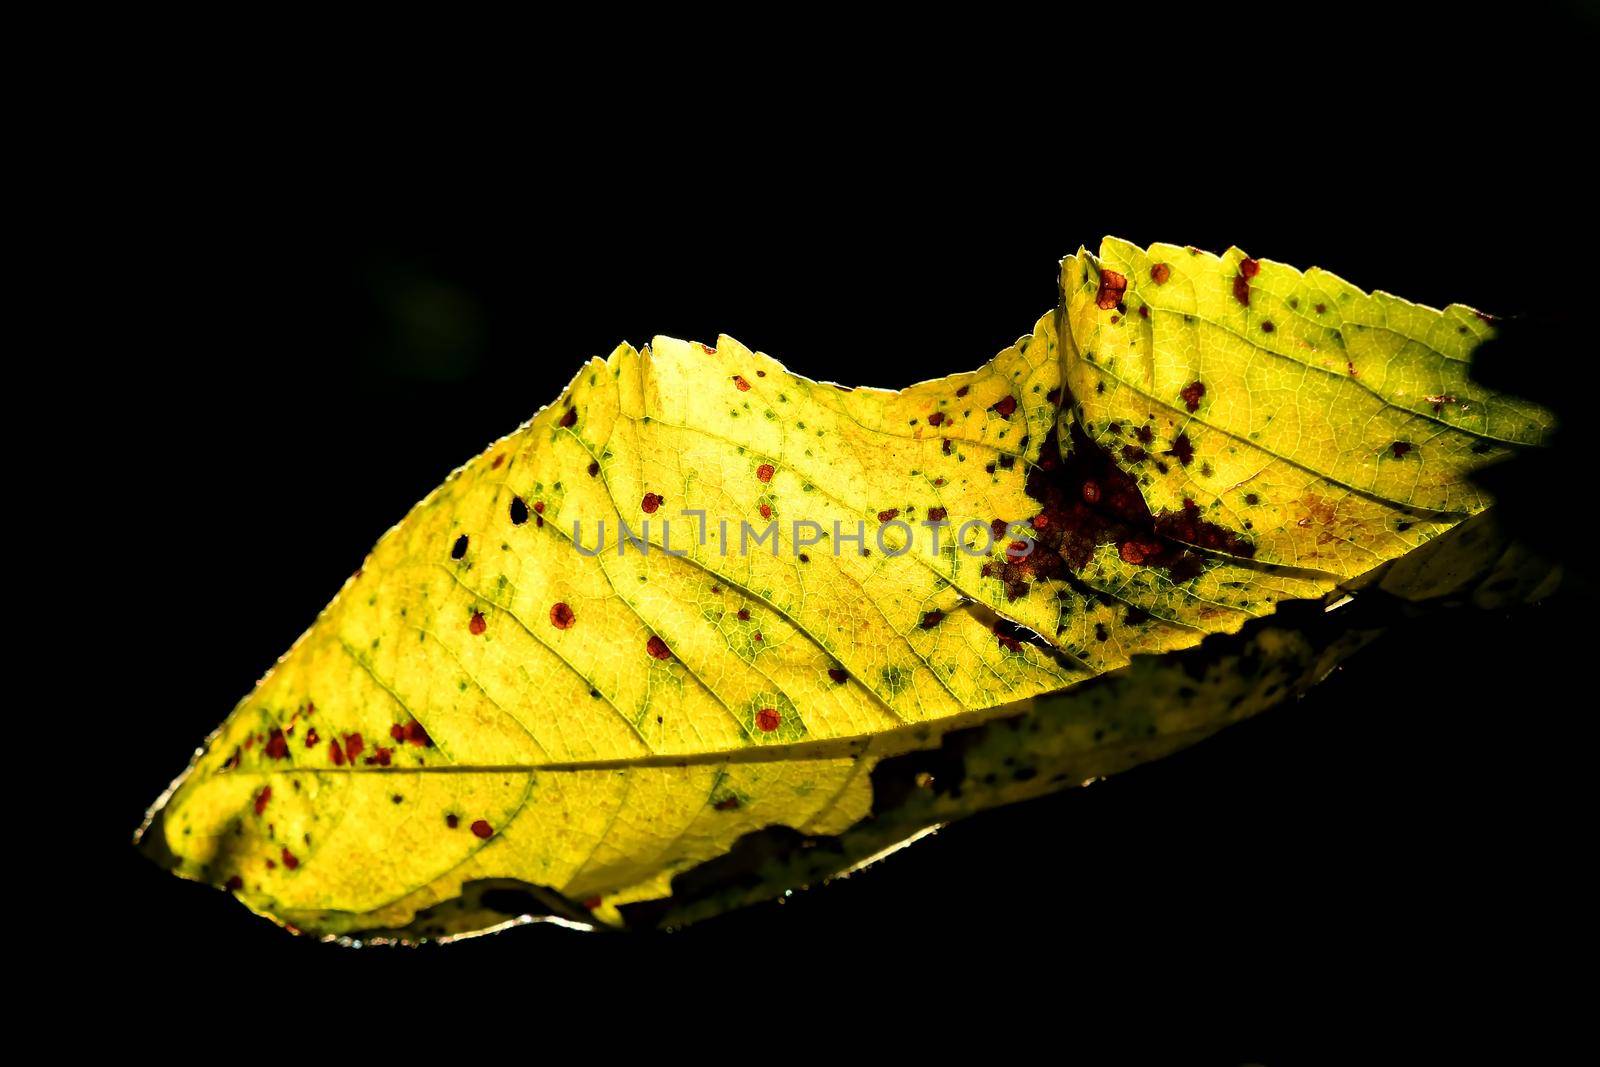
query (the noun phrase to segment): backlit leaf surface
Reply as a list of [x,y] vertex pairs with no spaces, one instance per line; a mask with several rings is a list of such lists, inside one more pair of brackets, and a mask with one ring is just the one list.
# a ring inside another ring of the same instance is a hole
[[[453,474],[382,539],[337,597],[223,724],[157,808],[145,843],[181,874],[231,888],[248,906],[294,927],[326,935],[422,937],[473,933],[534,909],[581,921],[688,921],[784,886],[840,872],[927,825],[1082,780],[1170,751],[1313,681],[1360,636],[1314,643],[1281,627],[1254,633],[1225,655],[1192,647],[1278,610],[1386,575],[1388,592],[1420,597],[1455,593],[1483,571],[1538,572],[1489,537],[1408,570],[1375,571],[1489,504],[1465,477],[1477,465],[1544,438],[1550,421],[1540,409],[1478,388],[1467,376],[1469,352],[1491,327],[1464,307],[1437,311],[1268,262],[1110,240],[1064,261],[1062,305],[980,370],[891,392],[814,383],[724,336],[714,347],[665,338],[589,361],[557,402]],[[938,769],[894,775],[962,737],[964,789],[940,789]]]

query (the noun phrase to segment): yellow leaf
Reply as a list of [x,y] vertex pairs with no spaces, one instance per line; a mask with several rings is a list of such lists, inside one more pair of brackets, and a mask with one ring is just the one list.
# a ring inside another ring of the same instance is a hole
[[[1489,327],[1466,308],[1437,312],[1268,262],[1112,241],[1063,263],[1063,305],[978,371],[891,392],[813,383],[725,336],[713,347],[665,338],[588,361],[557,402],[453,474],[385,536],[312,626],[227,719],[155,812],[147,843],[181,874],[232,888],[248,906],[299,929],[330,935],[451,936],[496,926],[525,903],[576,921],[618,921],[626,907],[682,896],[673,877],[748,855],[776,826],[803,841],[842,840],[810,867],[828,875],[929,824],[1161,753],[1161,744],[1125,745],[1107,762],[1080,721],[1111,690],[1118,729],[1131,728],[1132,678],[1170,678],[1136,666],[1109,689],[1070,689],[1143,653],[1173,653],[1272,613],[1282,601],[1316,599],[1427,541],[1488,504],[1465,476],[1475,464],[1542,439],[1550,420],[1540,409],[1482,390],[1466,378],[1468,353]],[[1065,761],[1048,779],[872,820],[876,772],[995,718],[1030,722],[1040,762]],[[1527,569],[1498,548],[1480,557],[1449,555],[1389,584],[1454,590],[1483,568]],[[1191,724],[1172,706],[1159,734],[1192,740],[1229,719],[1211,706]],[[1283,635],[1272,648],[1304,675],[1324,653]],[[1043,708],[1075,708],[1058,723]]]

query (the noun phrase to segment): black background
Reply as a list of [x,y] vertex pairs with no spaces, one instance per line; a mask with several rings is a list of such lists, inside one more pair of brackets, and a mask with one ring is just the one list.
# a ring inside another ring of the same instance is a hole
[[[118,726],[116,767],[82,879],[97,896],[85,974],[116,979],[134,1007],[169,1002],[224,1013],[236,994],[294,988],[309,1002],[332,990],[404,1014],[415,998],[465,1023],[506,1013],[509,990],[548,1016],[701,997],[724,1022],[963,1004],[961,1019],[1095,1031],[1106,1003],[1183,1035],[1178,1019],[1314,1015],[1330,1035],[1358,1016],[1424,1017],[1424,1003],[1496,1015],[1503,995],[1575,938],[1572,818],[1583,618],[1569,597],[1517,613],[1453,615],[1391,636],[1309,696],[1177,757],[1073,793],[972,818],[848,881],[669,936],[605,937],[534,927],[442,948],[350,951],[287,936],[213,891],[166,877],[126,845],[139,817],[197,743],[303,628],[381,533],[451,469],[555,397],[583,358],[660,333],[710,341],[724,331],[817,379],[893,387],[978,366],[1053,305],[1058,258],[1105,235],[1245,250],[1439,306],[1455,300],[1501,314],[1560,314],[1594,264],[1574,253],[1572,228],[1592,211],[1578,146],[1579,21],[1570,10],[1533,26],[1436,29],[1388,43],[1377,33],[1269,71],[1234,49],[1177,76],[1124,67],[1101,78],[1057,70],[1018,85],[1013,58],[985,54],[908,81],[889,69],[876,93],[823,91],[837,62],[858,80],[877,58],[864,52],[740,70],[712,55],[540,75],[489,120],[481,108],[504,84],[439,98],[425,76],[378,93],[302,91],[286,76],[237,89],[151,71],[155,100],[109,121],[106,254],[85,257],[115,338],[94,371],[109,403],[89,446],[115,475],[94,490],[126,549],[106,709]],[[1579,352],[1538,352],[1540,378],[1593,377]],[[622,94],[603,114],[579,108],[604,82]]]

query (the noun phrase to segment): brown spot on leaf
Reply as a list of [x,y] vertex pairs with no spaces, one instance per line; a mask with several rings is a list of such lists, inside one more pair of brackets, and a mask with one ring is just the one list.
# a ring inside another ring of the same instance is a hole
[[1196,412],[1200,405],[1201,399],[1206,395],[1206,389],[1202,381],[1196,380],[1183,388],[1180,392],[1180,396],[1189,412]]
[[946,418],[945,413],[937,411],[928,416],[928,424],[935,427],[942,425]]
[[751,387],[750,383],[740,375],[734,374],[731,379],[736,387],[740,391],[749,391]]
[[299,859],[286,847],[281,848],[281,858],[284,865],[287,869],[293,870],[299,867]]
[[549,616],[551,624],[562,631],[568,629],[575,623],[575,616],[569,605],[564,602],[558,602],[550,608]]
[[484,615],[480,612],[475,611],[471,617],[469,623],[469,630],[472,635],[481,635],[486,631],[487,625]]
[[1167,454],[1173,455],[1185,467],[1189,466],[1194,457],[1193,446],[1186,433],[1180,433],[1174,440],[1171,448]]
[[1400,459],[1413,450],[1413,446],[1410,442],[1396,441],[1389,446],[1395,459]]
[[672,658],[672,652],[664,640],[656,635],[651,635],[647,643],[647,653],[656,659],[665,661]]
[[927,612],[923,615],[919,625],[923,630],[931,629],[940,623],[944,617],[944,613],[936,609]]
[[564,428],[569,428],[575,425],[577,418],[577,414],[575,408],[569,407],[558,424]]
[[831,668],[828,672],[830,679],[837,684],[843,684],[848,678],[848,672],[842,668]]
[[932,522],[943,522],[947,517],[947,508],[936,506],[930,507],[927,511],[927,521]]
[[261,815],[265,810],[272,797],[272,789],[270,785],[265,785],[256,796],[254,802],[254,811],[256,815]]
[[1122,301],[1127,285],[1127,280],[1125,276],[1109,269],[1102,269],[1096,296],[1096,306],[1103,310],[1115,309]]
[[880,523],[887,523],[895,519],[899,515],[899,511],[896,507],[878,512],[877,518]]
[[643,497],[641,503],[641,507],[644,512],[648,514],[652,514],[657,511],[664,501],[663,497],[653,492],[647,492]]
[[265,755],[272,759],[279,760],[288,758],[289,753],[286,738],[283,730],[275,727],[271,732],[270,737],[264,748]]
[[761,731],[768,733],[777,730],[781,724],[781,714],[774,708],[763,708],[756,714],[756,724]]
[[1170,277],[1170,268],[1168,264],[1162,262],[1152,265],[1150,272],[1151,279],[1158,285],[1162,285],[1166,284]]
[[989,409],[1000,415],[1001,417],[1009,419],[1015,411],[1017,407],[1017,400],[1015,396],[1011,395],[1007,395],[999,401],[992,405]]
[[470,827],[472,833],[479,838],[486,840],[492,837],[495,832],[487,820],[479,819],[473,822]]
[[763,483],[770,483],[775,472],[774,467],[770,464],[761,464],[758,468],[756,473],[757,479]]

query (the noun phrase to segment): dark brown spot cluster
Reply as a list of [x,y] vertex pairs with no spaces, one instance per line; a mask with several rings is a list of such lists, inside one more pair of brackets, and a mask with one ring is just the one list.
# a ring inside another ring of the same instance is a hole
[[[1125,563],[1164,569],[1176,582],[1192,579],[1204,569],[1204,559],[1193,547],[1249,558],[1255,547],[1236,533],[1203,519],[1194,507],[1153,516],[1134,478],[1114,461],[1111,455],[1074,425],[1070,427],[1070,449],[1065,459],[1058,459],[1057,431],[1053,429],[1026,483],[1026,490],[1042,507],[1030,523],[1035,532],[1033,552],[1018,559],[1008,553],[984,565],[983,575],[1001,579],[1008,598],[1014,600],[1026,594],[1034,580],[1061,580],[1085,568],[1099,545],[1114,544]],[[1131,448],[1143,458],[1143,450],[1131,445],[1123,448],[1124,459]]]
[[647,641],[647,651],[649,655],[659,660],[670,660],[673,655],[667,643],[660,637],[652,634]]

